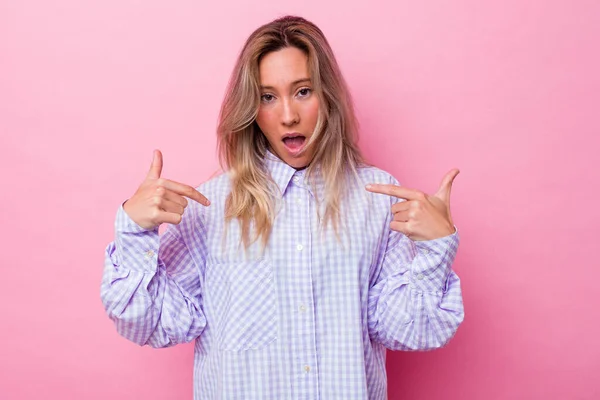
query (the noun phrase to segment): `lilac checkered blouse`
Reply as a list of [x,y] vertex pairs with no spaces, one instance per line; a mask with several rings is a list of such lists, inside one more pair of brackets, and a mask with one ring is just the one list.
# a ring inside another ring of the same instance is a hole
[[385,366],[385,348],[396,350],[427,350],[441,347],[453,337],[464,316],[459,278],[451,269],[459,241],[457,233],[440,239],[415,242],[389,228],[392,216],[390,208],[399,199],[363,190],[366,183],[399,183],[387,173],[374,167],[359,168],[360,181],[342,205],[342,223],[339,239],[332,228],[320,229],[318,198],[323,199],[324,183],[318,182],[314,190],[305,178],[305,170],[297,171],[269,153],[264,163],[281,192],[271,237],[263,253],[258,242],[244,252],[240,244],[240,228],[236,222],[224,224],[224,205],[231,186],[228,175],[224,173],[197,188],[213,203],[207,208],[191,200],[179,225],[169,225],[164,234],[141,228],[121,208],[117,211],[115,240],[106,247],[101,299],[109,316],[122,336],[140,345],[164,347],[195,340],[194,399],[386,399],[387,382]]

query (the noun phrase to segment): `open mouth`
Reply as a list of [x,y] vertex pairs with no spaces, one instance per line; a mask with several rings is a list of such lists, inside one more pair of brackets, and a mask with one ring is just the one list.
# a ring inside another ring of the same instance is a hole
[[294,153],[300,151],[302,148],[306,140],[306,137],[302,135],[292,135],[287,137],[283,138],[283,142],[286,147],[289,151]]

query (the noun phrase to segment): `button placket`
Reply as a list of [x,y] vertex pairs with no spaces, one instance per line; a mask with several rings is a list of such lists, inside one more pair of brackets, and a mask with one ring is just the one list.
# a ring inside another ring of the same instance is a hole
[[297,328],[292,341],[291,345],[296,351],[295,363],[298,373],[303,375],[304,379],[296,380],[294,385],[299,385],[294,389],[299,393],[309,393],[316,389],[318,380],[315,342],[314,338],[315,318],[313,311],[313,292],[311,255],[312,251],[311,227],[314,222],[313,202],[309,190],[304,181],[304,175],[300,172],[296,172],[291,181],[289,204],[293,214],[297,229],[290,247],[293,254],[289,254],[295,268],[296,284],[293,290],[293,307],[291,311],[295,320],[294,324]]

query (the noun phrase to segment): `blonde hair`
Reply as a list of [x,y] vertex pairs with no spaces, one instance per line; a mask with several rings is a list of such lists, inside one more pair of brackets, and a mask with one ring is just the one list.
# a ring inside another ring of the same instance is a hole
[[237,218],[241,228],[243,244],[246,248],[261,237],[263,248],[268,241],[276,214],[276,203],[280,195],[279,190],[266,168],[264,162],[269,145],[267,140],[256,123],[260,102],[260,88],[259,63],[265,54],[288,47],[295,47],[306,53],[311,80],[320,104],[318,119],[314,133],[305,148],[314,143],[316,152],[305,173],[315,187],[316,168],[324,181],[324,200],[325,210],[322,220],[325,226],[331,222],[337,235],[340,222],[340,205],[351,183],[347,176],[357,177],[357,167],[364,162],[357,144],[357,124],[350,94],[330,46],[321,30],[314,24],[300,17],[287,16],[275,20],[256,29],[247,40],[236,62],[221,108],[218,127],[218,148],[221,167],[230,173],[231,191],[226,201],[225,210],[226,223]]

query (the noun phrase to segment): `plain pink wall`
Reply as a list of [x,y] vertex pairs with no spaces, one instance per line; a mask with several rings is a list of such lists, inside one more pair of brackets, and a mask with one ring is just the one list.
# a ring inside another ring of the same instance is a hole
[[164,150],[166,176],[195,185],[209,177],[217,168],[214,135],[218,110],[235,57],[248,34],[259,25],[285,13],[300,14],[316,22],[328,36],[354,95],[362,127],[361,147],[375,164],[393,173],[403,184],[434,192],[443,174],[454,165],[462,169],[453,191],[453,212],[463,240],[455,267],[463,282],[467,318],[448,348],[429,353],[389,353],[390,399],[600,399],[600,319],[598,241],[599,212],[600,86],[600,1],[440,1],[414,2],[236,1],[232,2],[164,1],[4,0],[0,2],[0,214],[2,223],[0,297],[0,399],[192,399],[192,344],[161,350],[139,347],[118,336],[100,304],[99,290],[104,248],[113,236],[113,218],[120,202],[131,195],[148,169],[154,147]]

